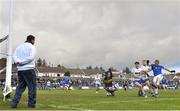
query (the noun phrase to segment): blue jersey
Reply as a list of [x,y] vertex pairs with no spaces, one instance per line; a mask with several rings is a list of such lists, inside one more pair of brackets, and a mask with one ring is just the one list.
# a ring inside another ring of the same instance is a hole
[[164,67],[160,65],[157,65],[153,64],[152,63],[151,68],[153,71],[154,76],[156,76],[162,74],[162,69],[164,69]]
[[163,78],[162,80],[162,84],[166,85],[167,83],[167,79]]
[[63,79],[63,84],[70,84],[70,77],[65,76]]

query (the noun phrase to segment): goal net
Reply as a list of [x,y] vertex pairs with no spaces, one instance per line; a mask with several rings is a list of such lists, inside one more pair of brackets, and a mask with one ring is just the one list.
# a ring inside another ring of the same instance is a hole
[[12,22],[12,14],[13,4],[12,0],[0,0],[0,32],[0,58],[1,62],[0,67],[0,76],[5,77],[2,79],[5,79],[4,90],[3,89],[4,102],[6,97],[6,96],[12,92],[11,83],[12,67],[12,56],[11,52],[12,48],[11,42]]

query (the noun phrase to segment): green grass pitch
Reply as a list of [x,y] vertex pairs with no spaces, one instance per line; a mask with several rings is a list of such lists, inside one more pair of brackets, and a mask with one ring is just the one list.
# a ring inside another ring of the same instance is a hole
[[[96,95],[95,90],[76,90],[68,91],[60,90],[42,91],[38,90],[37,95],[37,106],[36,110],[180,110],[180,90],[174,90],[160,91],[160,96],[157,98],[150,97],[150,95],[148,95],[149,97],[148,98],[140,97],[137,96],[137,90],[129,90],[126,92],[122,90],[120,90],[116,92],[116,96],[112,97],[108,97],[107,98],[106,93],[103,89],[97,94]],[[27,90],[23,95],[20,103],[17,109],[18,110],[32,110],[27,108]],[[10,110],[10,101],[3,102],[2,99],[2,94],[0,94],[0,100],[1,98],[0,105],[0,110]]]

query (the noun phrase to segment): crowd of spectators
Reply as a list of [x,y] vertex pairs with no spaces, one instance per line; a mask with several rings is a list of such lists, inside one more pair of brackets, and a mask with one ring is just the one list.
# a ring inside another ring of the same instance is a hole
[[[40,90],[47,90],[49,88],[54,89],[58,89],[63,88],[63,79],[58,79],[56,80],[52,79],[48,79],[38,78],[37,81],[37,88]],[[94,88],[95,86],[95,80],[92,78],[79,78],[77,79],[73,78],[72,80],[71,78],[72,84],[72,86],[76,88],[81,88],[82,86],[91,87],[89,88]],[[129,88],[133,88],[133,82],[129,80],[124,80],[120,79],[122,80],[116,80],[115,79],[114,84],[118,84],[118,86],[123,87],[123,86],[127,86]],[[174,89],[180,89],[180,80],[171,80],[169,79],[167,83],[167,86],[170,87],[174,87]],[[17,83],[17,79],[13,79],[12,82],[12,87],[16,87],[18,82]],[[3,89],[5,85],[5,82],[4,81],[0,81],[0,85],[1,89]],[[102,88],[103,86],[103,81],[102,83]]]

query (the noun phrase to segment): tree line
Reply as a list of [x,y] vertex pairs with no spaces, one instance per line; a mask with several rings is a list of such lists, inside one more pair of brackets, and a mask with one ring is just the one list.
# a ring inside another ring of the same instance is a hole
[[[49,61],[48,63],[46,59],[38,58],[35,63],[36,63],[37,68],[38,67],[58,67],[63,69],[67,68],[66,67],[60,64],[59,64],[56,66],[55,66],[51,63]],[[102,66],[98,67],[98,66],[93,67],[90,65],[85,68],[88,70],[89,70],[93,69],[105,71],[105,70]],[[0,58],[0,67],[5,67],[6,65],[6,58]],[[131,72],[130,68],[128,67],[124,67],[126,68],[123,68],[122,72],[126,74],[130,74]],[[113,70],[111,71],[118,71],[118,70],[112,67],[109,67]]]

